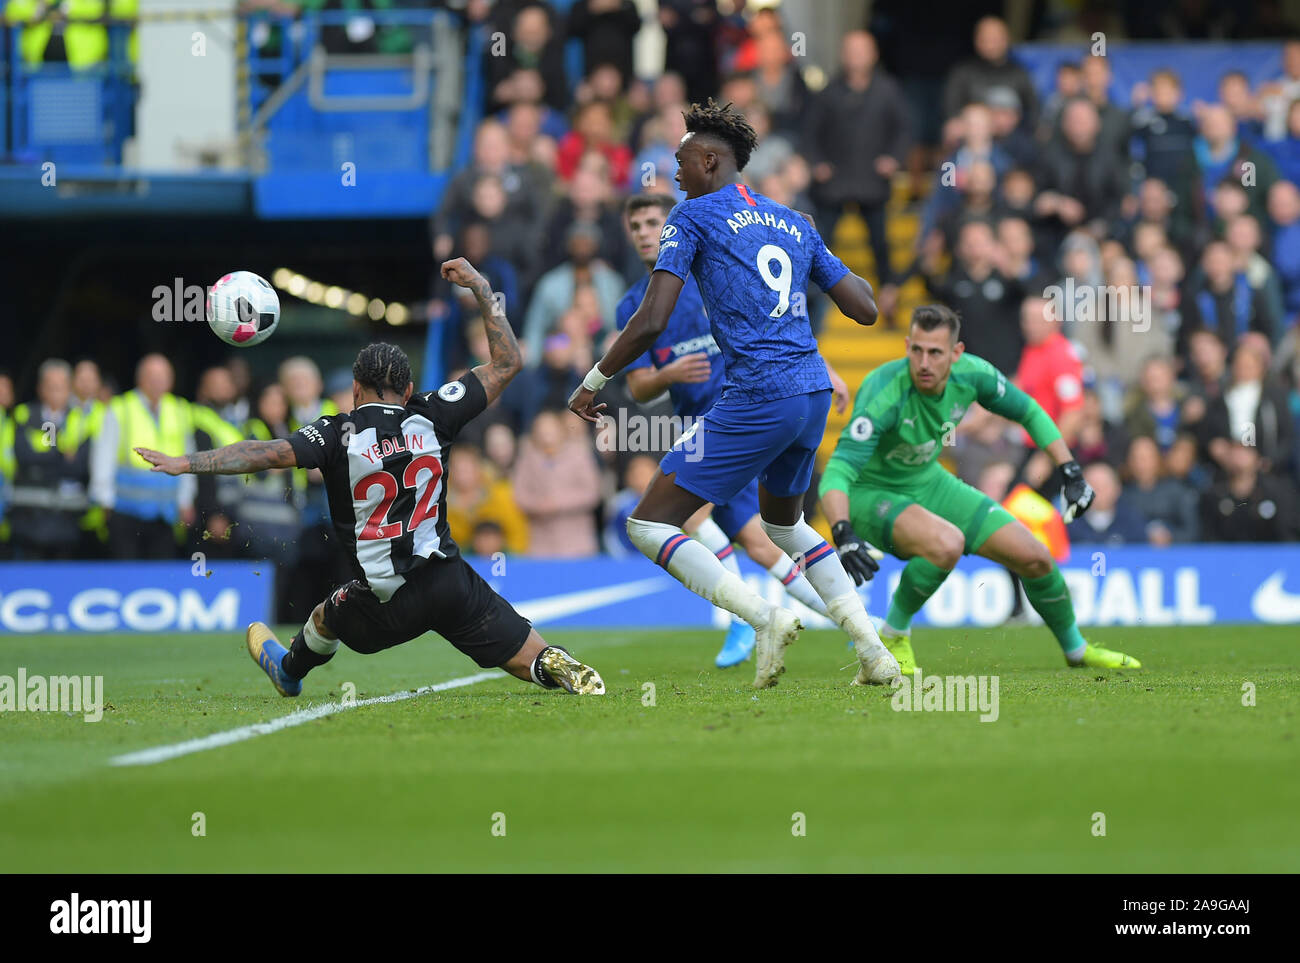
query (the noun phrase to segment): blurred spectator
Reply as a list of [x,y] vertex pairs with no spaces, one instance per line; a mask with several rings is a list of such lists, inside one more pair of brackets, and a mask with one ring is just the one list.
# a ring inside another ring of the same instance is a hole
[[718,80],[717,63],[714,43],[718,22],[717,0],[658,0],[659,20],[666,34],[666,50],[663,70],[679,75],[685,81],[688,101],[702,103],[717,91]]
[[556,206],[547,225],[542,245],[542,266],[548,270],[560,264],[566,257],[569,236],[575,224],[583,224],[598,229],[602,239],[602,250],[621,273],[628,255],[628,248],[622,237],[618,202],[609,179],[609,164],[600,153],[590,152],[582,158],[565,195]]
[[[509,143],[508,161],[519,169],[528,169],[545,194],[550,195],[555,177],[552,163],[545,161],[539,148],[544,142],[552,152],[569,128],[565,116],[542,103],[520,101],[509,106],[496,118],[505,125]],[[538,199],[544,208],[550,196]]]
[[1252,291],[1267,307],[1266,314],[1273,318],[1274,340],[1281,332],[1284,307],[1281,283],[1279,276],[1262,252],[1263,240],[1259,222],[1250,214],[1241,214],[1228,221],[1225,227],[1224,238],[1233,256],[1235,270],[1246,279]]
[[1139,436],[1131,442],[1125,464],[1128,481],[1123,490],[1124,497],[1147,519],[1147,539],[1152,545],[1164,546],[1174,543],[1195,542],[1198,536],[1198,495],[1194,488],[1178,479],[1161,476],[1161,456],[1154,439]]
[[1266,153],[1239,137],[1236,120],[1228,108],[1220,104],[1205,106],[1199,118],[1200,133],[1194,142],[1194,154],[1202,183],[1205,203],[1212,203],[1214,189],[1222,180],[1229,179],[1239,184],[1249,183],[1251,187],[1248,197],[1251,213],[1257,217],[1263,217],[1264,200],[1268,195],[1268,191],[1278,179],[1276,166]]
[[1011,87],[991,87],[985,95],[984,105],[988,108],[994,143],[1006,156],[1014,167],[1029,168],[1036,165],[1039,151],[1039,146],[1026,126],[1021,123],[1022,114],[1019,96]]
[[1178,439],[1182,428],[1181,417],[1181,406],[1183,391],[1177,383],[1172,362],[1164,356],[1153,356],[1143,363],[1139,382],[1128,403],[1125,416],[1125,427],[1131,437],[1150,437],[1155,441],[1162,454],[1167,453]]
[[1060,129],[1060,118],[1066,104],[1082,95],[1083,89],[1081,68],[1078,62],[1063,61],[1057,66],[1054,89],[1044,104],[1039,122],[1036,126],[1037,138],[1042,143],[1050,142]]
[[1208,403],[1201,429],[1210,456],[1225,470],[1229,470],[1228,453],[1233,442],[1258,448],[1259,458],[1256,467],[1265,472],[1288,472],[1296,434],[1286,392],[1282,385],[1268,375],[1268,359],[1262,346],[1248,339],[1237,346],[1232,355],[1229,380],[1220,396]]
[[[235,543],[254,558],[269,558],[276,566],[276,598],[277,620],[288,620],[291,614],[290,600],[297,585],[295,570],[300,554],[301,513],[305,503],[306,483],[305,473],[291,469],[272,469],[240,478],[244,489],[235,510],[236,530]],[[250,439],[264,441],[287,437],[291,434],[289,401],[283,387],[276,381],[262,388],[257,398],[254,417],[250,418],[243,430]]]
[[136,368],[136,387],[112,399],[91,452],[90,498],[106,512],[112,557],[122,559],[167,559],[177,555],[176,524],[191,525],[195,519],[195,475],[172,476],[152,471],[132,448],[145,447],[171,454],[193,453],[195,447],[189,403],[171,394],[175,378],[171,362],[161,354],[150,354],[141,359]]
[[968,104],[983,101],[991,87],[1007,87],[1015,91],[1019,98],[1025,124],[1032,129],[1037,117],[1038,98],[1029,74],[1010,57],[1010,39],[1006,24],[1000,18],[989,16],[981,19],[976,26],[974,36],[975,56],[956,66],[949,75],[944,94],[944,116],[953,117]]
[[[499,213],[493,203],[489,208],[489,216],[502,218],[512,234],[523,234],[524,244],[533,245],[544,213],[544,201],[549,192],[549,178],[537,165],[517,162],[512,158],[512,140],[506,125],[494,119],[487,119],[480,124],[475,134],[473,160],[451,178],[431,219],[434,260],[440,263],[452,255],[454,238],[475,215],[475,195],[485,177],[492,176],[504,195]],[[510,116],[528,117],[537,118],[536,108],[526,106],[511,109]]]
[[1300,40],[1289,39],[1282,45],[1283,75],[1276,80],[1263,84],[1258,92],[1266,118],[1265,134],[1268,139],[1275,140],[1285,137],[1291,105],[1300,97]]
[[[685,200],[685,192],[674,179],[677,171],[676,150],[686,132],[684,116],[679,105],[671,105],[663,109],[640,128],[644,139],[640,151],[633,164],[634,187],[638,186],[644,190],[658,190],[670,193],[678,200]],[[753,157],[745,172],[748,178],[753,162]]]
[[1107,420],[1100,397],[1095,390],[1087,389],[1084,393],[1077,439],[1073,452],[1079,462],[1085,466],[1094,462],[1104,462],[1117,467],[1123,462],[1130,441],[1128,433],[1121,422]]
[[485,558],[493,558],[499,553],[504,553],[506,546],[504,533],[499,524],[493,521],[483,521],[475,525],[468,547],[469,554]]
[[[1082,366],[1072,345],[1061,332],[1061,320],[1053,316],[1046,298],[1032,296],[1024,299],[1020,309],[1020,322],[1024,345],[1015,376],[1015,383],[1037,402],[1058,427],[1065,442],[1072,447],[1082,421]],[[1032,441],[1026,431],[1023,442],[1033,453],[1024,469],[1026,479],[1032,487],[1038,488],[1046,482],[1055,466],[1046,453],[1032,449]]]
[[102,403],[100,395],[103,384],[98,364],[92,360],[84,359],[77,362],[73,370],[72,385],[72,395],[74,404],[86,411]]
[[1200,501],[1201,535],[1206,540],[1224,542],[1273,542],[1291,540],[1297,538],[1296,517],[1296,493],[1293,483],[1261,471],[1260,449],[1234,441],[1227,444],[1221,454],[1226,477],[1203,494]]
[[927,256],[923,261],[927,285],[933,295],[957,311],[962,318],[961,337],[968,351],[986,359],[1003,372],[1016,370],[1023,347],[1023,337],[1020,330],[1019,313],[1023,292],[1017,283],[1006,278],[995,267],[998,255],[992,227],[984,221],[970,221],[961,228],[955,260],[949,272],[941,277],[932,272],[936,262],[933,256]]
[[36,402],[18,405],[0,427],[0,452],[10,452],[14,465],[7,511],[14,551],[19,559],[68,559],[78,557],[82,542],[81,520],[88,508],[87,488],[92,437],[89,420],[71,401],[72,368],[62,359],[47,359],[38,369]]
[[1221,397],[1227,382],[1227,350],[1222,341],[1210,331],[1201,330],[1192,333],[1189,339],[1189,363],[1186,378],[1188,389],[1188,397],[1184,404],[1183,418],[1185,423],[1199,422],[1207,412],[1209,404]]
[[1111,98],[1112,73],[1108,57],[1089,54],[1081,63],[1082,94],[1096,107],[1099,123],[1098,141],[1105,148],[1109,148],[1116,157],[1127,160],[1131,123],[1127,112],[1115,104]]
[[812,196],[816,205],[815,217],[819,233],[830,242],[837,222],[847,204],[856,204],[868,227],[878,277],[882,285],[893,281],[886,227],[885,205],[890,193],[890,181],[908,150],[907,117],[896,81],[877,68],[878,54],[874,37],[864,30],[847,33],[841,45],[841,73],[810,103],[804,145],[813,176]]
[[1284,136],[1278,139],[1263,142],[1263,147],[1276,164],[1281,177],[1295,184],[1300,178],[1300,100],[1292,103],[1287,113],[1287,126]]
[[1252,93],[1248,78],[1241,70],[1229,70],[1221,76],[1218,87],[1219,101],[1229,110],[1237,124],[1238,131],[1243,140],[1253,144],[1259,144],[1264,138],[1263,110],[1260,104]]
[[1086,514],[1067,525],[1067,532],[1072,544],[1100,544],[1112,546],[1127,544],[1143,544],[1147,542],[1147,520],[1123,492],[1115,469],[1105,462],[1095,462],[1084,469],[1084,477],[1095,493],[1095,499]]
[[562,414],[555,411],[542,411],[535,418],[530,433],[522,444],[513,475],[515,501],[527,517],[529,525],[529,553],[535,556],[568,558],[595,555],[599,550],[596,532],[595,510],[600,501],[600,479],[590,437],[583,422],[573,419],[578,431],[567,433]]
[[474,446],[461,443],[452,447],[447,466],[447,521],[452,538],[459,544],[469,545],[480,525],[486,522],[495,524],[501,532],[506,551],[521,555],[528,550],[528,522],[517,505],[508,479],[495,476],[494,470],[485,465],[481,452]]
[[960,230],[967,223],[977,221],[992,225],[999,220],[1002,210],[996,190],[997,177],[993,164],[980,161],[970,165],[963,181],[957,191],[944,191],[944,196],[957,199],[958,203],[940,215],[935,227],[943,236],[945,251],[956,251]]
[[[333,536],[323,478],[319,469],[294,469],[302,494],[297,563],[291,569],[290,585],[286,589],[285,603],[295,620],[304,619],[323,595],[334,585],[349,580],[347,561]],[[338,412],[333,403],[323,398],[324,385],[318,366],[309,358],[301,355],[288,358],[278,367],[278,380],[289,404],[288,422],[292,432],[324,415]]]
[[1051,317],[1048,300],[1038,296],[1024,298],[1020,311],[1020,323],[1024,346],[1015,377],[1016,384],[1038,403],[1058,427],[1067,443],[1072,445],[1082,418],[1081,413],[1083,385],[1082,366],[1073,347],[1063,334],[1060,319]]
[[523,328],[526,365],[537,366],[542,356],[543,340],[555,327],[562,316],[574,305],[576,291],[583,286],[593,286],[599,309],[598,322],[602,331],[613,330],[615,309],[626,285],[621,276],[596,256],[602,247],[602,236],[596,227],[578,222],[570,229],[566,245],[569,259],[547,273],[538,281],[528,308]]
[[638,89],[638,84],[630,88],[625,84],[617,67],[606,63],[597,65],[575,88],[575,103],[580,106],[592,102],[600,102],[608,105],[610,117],[610,140],[623,144],[630,144],[630,131],[641,109],[634,106],[629,95],[631,90]]
[[619,71],[622,84],[626,85],[633,78],[633,40],[641,27],[640,15],[634,0],[574,0],[568,11],[568,34],[583,41],[584,74],[590,74],[600,64],[610,64]]
[[1051,272],[1041,263],[1036,255],[1033,235],[1027,220],[1018,216],[1004,216],[997,221],[996,239],[1001,255],[1000,265],[1003,272],[1009,279],[1018,283],[1025,291],[1042,292],[1054,279]]
[[[569,89],[564,67],[562,38],[556,33],[550,8],[542,2],[518,6],[507,36],[494,34],[484,55],[484,71],[488,101],[487,113],[493,113],[519,100],[541,100],[555,110],[563,111],[569,102]],[[541,80],[541,92],[536,91],[537,78]],[[530,73],[536,75],[536,79],[525,76]],[[504,32],[501,25],[497,24],[497,30]]]
[[573,129],[558,142],[557,171],[562,180],[570,181],[576,172],[579,162],[588,151],[595,151],[605,158],[609,165],[611,183],[620,190],[627,187],[632,159],[631,148],[615,139],[610,105],[603,101],[591,101],[578,108]]
[[1170,69],[1160,69],[1152,74],[1148,83],[1138,83],[1133,93],[1134,110],[1131,119],[1136,156],[1142,164],[1144,178],[1154,178],[1171,187],[1180,196],[1189,198],[1193,166],[1192,149],[1197,131],[1191,119],[1178,111],[1184,93],[1178,75]]
[[1280,337],[1280,319],[1274,313],[1275,305],[1266,292],[1252,288],[1245,273],[1237,269],[1232,248],[1225,242],[1213,241],[1206,245],[1201,261],[1202,276],[1192,283],[1185,322],[1180,332],[1180,354],[1186,354],[1186,338],[1194,330],[1202,328],[1212,331],[1230,348],[1248,331],[1258,331],[1273,343]]
[[753,75],[758,99],[769,113],[773,131],[790,137],[796,136],[802,128],[804,113],[809,100],[809,93],[799,70],[794,63],[790,39],[775,10],[766,10],[763,16],[756,15],[751,28],[756,60]]
[[1101,129],[1097,109],[1088,99],[1080,98],[1068,103],[1063,110],[1061,140],[1044,148],[1039,186],[1041,191],[1035,204],[1035,213],[1045,218],[1053,218],[1062,233],[1080,226],[1097,236],[1101,236],[1119,214],[1120,202],[1127,192],[1128,178],[1125,162],[1100,139]]
[[[230,410],[237,396],[234,378],[226,366],[215,366],[202,372],[191,409],[195,450],[210,450],[243,440],[244,434],[239,427],[225,419],[221,413]],[[230,542],[233,516],[244,486],[239,475],[198,475],[195,487],[195,506],[198,518],[199,538],[208,545],[198,547],[212,550],[213,555],[232,556],[234,549]]]
[[487,466],[500,477],[508,477],[514,463],[517,449],[516,435],[503,423],[494,423],[484,432],[483,451]]
[[655,78],[651,91],[651,103],[642,108],[633,122],[629,137],[630,144],[639,144],[643,142],[642,128],[650,121],[661,116],[664,111],[670,108],[679,112],[686,111],[686,86],[680,75],[672,72],[665,72]]
[[1268,211],[1273,229],[1271,248],[1271,260],[1278,273],[1282,288],[1285,317],[1293,319],[1300,313],[1300,189],[1289,181],[1282,180],[1274,185],[1268,195]]
[[[480,309],[473,292],[448,282],[439,273],[434,275],[428,310],[430,321],[423,370],[428,380],[439,380],[443,371],[465,363],[463,333],[469,320],[479,318]],[[510,260],[493,252],[491,229],[484,221],[473,221],[464,225],[456,253],[468,259],[488,282],[501,307],[514,327],[522,324],[523,304],[518,278]],[[441,369],[434,371],[440,356]]]

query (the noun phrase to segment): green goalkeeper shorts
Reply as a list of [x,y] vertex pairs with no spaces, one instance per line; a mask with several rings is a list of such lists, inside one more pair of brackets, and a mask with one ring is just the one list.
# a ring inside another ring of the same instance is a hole
[[989,497],[956,477],[939,465],[934,464],[904,488],[890,489],[855,485],[850,494],[850,520],[858,535],[890,554],[898,555],[892,537],[895,520],[909,505],[916,504],[957,526],[965,536],[965,554],[974,554],[994,531],[1015,520],[1008,512]]

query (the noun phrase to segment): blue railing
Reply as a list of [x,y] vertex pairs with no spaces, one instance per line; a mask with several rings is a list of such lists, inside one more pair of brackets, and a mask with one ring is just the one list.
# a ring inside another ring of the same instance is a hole
[[135,97],[134,71],[126,52],[132,24],[116,22],[108,23],[109,53],[104,63],[75,70],[65,63],[46,63],[33,68],[25,63],[20,50],[21,27],[7,27],[5,41],[5,81],[0,96],[5,122],[4,156],[7,161],[23,164],[49,161],[97,165],[115,165],[121,162],[122,143],[133,133]]
[[[426,214],[436,203],[446,178],[469,159],[483,99],[482,54],[488,39],[486,26],[467,28],[448,10],[366,11],[375,29],[379,54],[325,53],[323,42],[335,28],[339,34],[358,15],[348,11],[307,12],[295,19],[254,12],[243,19],[245,44],[235,49],[239,130],[258,211],[266,216],[409,216]],[[21,27],[7,28],[1,45],[0,152],[5,162],[27,166],[49,161],[120,174],[124,141],[133,133],[137,92],[135,69],[126,52],[133,23],[110,23],[110,53],[103,64],[75,70],[59,62],[30,67],[21,59]],[[344,184],[340,168],[351,162],[356,178]]]

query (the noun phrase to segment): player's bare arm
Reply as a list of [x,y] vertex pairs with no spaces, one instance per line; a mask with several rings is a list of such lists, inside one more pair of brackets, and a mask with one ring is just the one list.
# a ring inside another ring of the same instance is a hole
[[827,292],[840,311],[860,325],[867,326],[874,324],[878,316],[878,310],[870,284],[864,279],[850,271]]
[[570,397],[568,408],[586,421],[596,423],[605,406],[594,404],[595,395],[606,382],[652,346],[654,342],[665,329],[684,283],[683,279],[667,271],[656,270],[652,274],[641,304],[609,349]]
[[473,372],[483,385],[489,404],[496,400],[508,384],[523,369],[522,353],[507,316],[499,301],[495,300],[488,281],[464,258],[456,258],[443,263],[441,269],[442,277],[452,283],[468,289],[475,295],[484,322],[489,345],[490,361],[474,368]]
[[220,448],[179,456],[169,456],[151,449],[136,447],[135,451],[153,466],[152,470],[172,475],[191,474],[249,474],[271,469],[296,467],[296,457],[288,440],[276,439],[268,441],[241,441]]
[[683,356],[658,369],[646,368],[631,369],[627,374],[627,384],[632,397],[637,401],[643,403],[653,400],[675,383],[703,383],[708,381],[712,372],[712,365],[703,351]]

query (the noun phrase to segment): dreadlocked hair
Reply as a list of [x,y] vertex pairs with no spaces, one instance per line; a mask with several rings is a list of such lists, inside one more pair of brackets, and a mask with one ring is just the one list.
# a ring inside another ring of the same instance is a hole
[[375,391],[382,401],[386,390],[393,391],[399,398],[411,381],[411,370],[408,358],[400,348],[388,343],[379,342],[368,345],[360,351],[353,365],[352,373],[354,378],[362,387]]
[[740,110],[733,107],[732,103],[720,106],[711,96],[705,104],[693,103],[685,113],[686,130],[692,133],[712,136],[724,142],[730,149],[736,161],[737,170],[743,170],[758,142],[757,134]]

